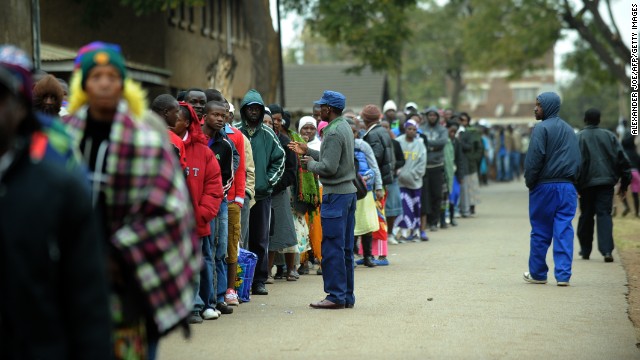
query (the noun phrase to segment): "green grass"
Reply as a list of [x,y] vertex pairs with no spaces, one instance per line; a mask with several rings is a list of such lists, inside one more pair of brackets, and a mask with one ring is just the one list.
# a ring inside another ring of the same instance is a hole
[[633,216],[630,214],[623,218],[620,216],[613,218],[613,235],[615,244],[618,250],[622,251],[640,249],[640,219]]

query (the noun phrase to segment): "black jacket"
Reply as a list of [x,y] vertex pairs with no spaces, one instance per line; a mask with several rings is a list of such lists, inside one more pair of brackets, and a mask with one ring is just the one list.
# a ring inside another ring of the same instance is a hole
[[395,162],[394,170],[393,175],[394,173],[394,178],[397,178],[396,173],[397,175],[398,170],[402,168],[405,164],[405,160],[403,151],[399,142],[394,139],[392,139],[392,143],[394,152]]
[[464,131],[460,133],[459,137],[463,155],[466,161],[466,169],[464,175],[469,175],[477,172],[481,160],[484,154],[484,148],[480,132],[475,128],[468,126]]
[[635,141],[635,137],[628,131],[623,138],[621,142],[622,147],[630,162],[631,168],[636,170],[640,169],[640,156],[637,151],[634,141]]
[[87,183],[83,176],[71,173],[60,165],[45,160],[36,162],[31,159],[25,143],[0,181],[0,359],[111,359],[111,319],[109,313],[105,258],[102,235],[93,212]]
[[614,185],[621,179],[621,189],[626,190],[631,180],[630,163],[614,133],[596,126],[588,125],[582,130],[577,135],[582,157],[582,161],[580,174],[578,182],[578,189],[602,185]]
[[279,181],[274,185],[272,194],[275,195],[285,191],[287,187],[291,186],[296,184],[298,170],[297,155],[286,146],[290,143],[290,139],[285,135],[279,132],[277,135],[281,145],[285,152],[285,169]]
[[395,158],[393,147],[389,133],[381,125],[377,124],[367,131],[363,137],[363,140],[369,144],[373,151],[381,174],[383,185],[390,185],[393,181],[393,177]]

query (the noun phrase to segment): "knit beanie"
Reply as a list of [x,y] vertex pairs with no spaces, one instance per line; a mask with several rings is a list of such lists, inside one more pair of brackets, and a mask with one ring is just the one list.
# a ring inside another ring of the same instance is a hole
[[377,121],[381,118],[381,114],[380,110],[376,105],[370,104],[365,106],[361,112],[361,117],[366,121]]
[[75,61],[75,67],[80,69],[82,73],[82,88],[85,89],[86,80],[89,73],[96,65],[111,65],[119,72],[123,81],[125,79],[126,75],[125,61],[121,53],[120,47],[118,45],[105,43],[97,41],[99,42],[93,42],[82,47],[79,51]]
[[397,107],[396,103],[392,100],[387,100],[383,106],[383,111],[381,112],[385,113],[390,110],[397,111]]

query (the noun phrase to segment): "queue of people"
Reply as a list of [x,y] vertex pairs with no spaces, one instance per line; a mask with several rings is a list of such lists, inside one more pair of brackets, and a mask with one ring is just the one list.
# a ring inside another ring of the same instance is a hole
[[[48,74],[34,82],[33,67],[23,51],[12,46],[0,46],[0,207],[3,239],[0,249],[0,312],[0,343],[8,358],[154,358],[160,338],[171,331],[233,314],[243,302],[238,293],[239,254],[246,250],[256,257],[250,295],[268,296],[268,286],[279,280],[294,283],[313,269],[323,277],[325,297],[308,304],[315,309],[355,308],[354,268],[389,266],[388,246],[438,239],[436,232],[458,226],[460,218],[474,218],[478,213],[480,184],[487,184],[489,169],[496,168],[496,180],[504,182],[520,175],[521,158],[513,154],[517,129],[489,129],[466,113],[428,107],[421,111],[410,101],[401,113],[391,99],[381,109],[372,103],[356,113],[347,108],[348,99],[340,92],[327,90],[314,103],[313,114],[296,119],[278,104],[266,105],[259,91],[248,90],[237,109],[219,90],[191,88],[175,95],[162,93],[147,104],[145,91],[129,77],[118,45],[94,41],[79,50],[69,85]],[[540,156],[548,145],[542,129],[555,125],[567,139],[573,136],[557,115],[559,100],[547,94],[539,99],[540,118],[548,121],[534,131],[525,164],[525,179],[532,192],[532,250],[527,282],[547,282],[544,255],[551,241],[549,230],[555,220],[545,211],[550,204],[564,204],[562,237],[559,241],[558,282],[568,285],[570,274],[570,213],[575,214],[575,198],[557,197],[556,188],[567,194],[574,184],[594,197],[584,197],[579,233],[583,259],[590,256],[594,216],[597,212],[600,250],[607,261],[613,246],[601,232],[609,231],[599,198],[610,199],[615,175],[603,182],[593,181],[594,175],[578,172],[587,166],[584,153],[580,164],[578,142],[560,141],[572,151],[571,162],[559,158],[559,173],[548,170]],[[622,192],[632,179],[623,152],[610,141],[619,162],[618,168],[593,171],[623,173]],[[596,126],[600,116],[594,112],[584,118],[588,125]],[[609,141],[605,134],[593,133],[599,140]],[[28,225],[35,217],[39,226]]]

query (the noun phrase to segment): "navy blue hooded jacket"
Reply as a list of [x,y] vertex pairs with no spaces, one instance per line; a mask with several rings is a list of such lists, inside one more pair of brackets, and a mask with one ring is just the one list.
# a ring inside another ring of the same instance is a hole
[[538,184],[543,183],[566,182],[576,183],[580,172],[581,156],[577,138],[572,128],[563,120],[557,116],[560,109],[560,98],[556,93],[546,92],[539,95],[537,99],[541,106],[544,113],[542,121],[534,127],[525,161],[525,180],[527,188],[532,189]]

